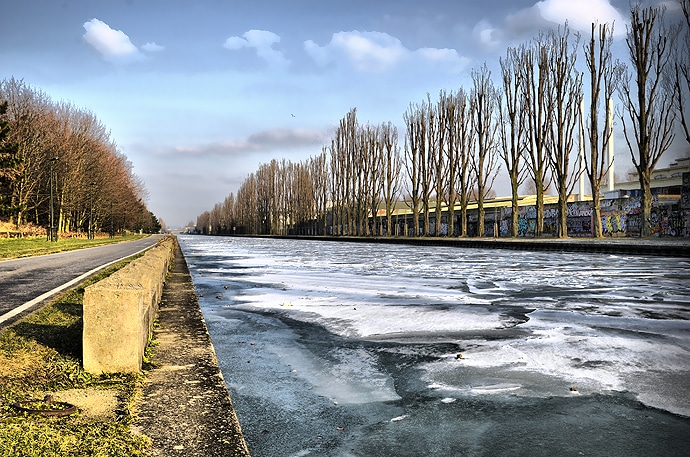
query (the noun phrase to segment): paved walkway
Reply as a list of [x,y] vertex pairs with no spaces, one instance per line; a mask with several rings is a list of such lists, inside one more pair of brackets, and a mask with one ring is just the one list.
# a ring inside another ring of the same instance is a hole
[[174,270],[165,284],[158,319],[160,325],[153,333],[159,345],[153,348],[155,362],[161,366],[148,372],[143,390],[143,395],[137,406],[139,418],[134,426],[153,440],[150,456],[202,456],[207,457],[224,456],[248,457],[249,453],[227,389],[218,365],[217,359],[198,302],[186,262],[178,245],[176,243]]

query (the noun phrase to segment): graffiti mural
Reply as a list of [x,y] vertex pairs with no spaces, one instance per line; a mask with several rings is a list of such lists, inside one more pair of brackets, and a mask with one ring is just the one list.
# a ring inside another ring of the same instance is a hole
[[602,217],[602,231],[604,236],[624,236],[627,228],[627,216],[625,213],[617,212],[616,213],[605,216]]
[[[640,236],[642,223],[642,205],[640,196],[626,196],[621,198],[601,200],[601,214],[602,234],[607,237],[633,237]],[[657,198],[653,206],[650,220],[653,236],[664,237],[690,237],[690,208],[682,208],[680,203],[664,201]],[[567,206],[567,221],[568,235],[572,237],[591,237],[593,226],[593,210],[590,202],[570,202]],[[510,222],[511,208],[506,207],[497,212],[493,210],[487,211],[485,217],[485,232],[482,236],[493,237],[495,224],[497,222],[499,237],[510,237]],[[518,237],[534,237],[536,232],[536,206],[519,206],[518,211]],[[542,233],[546,236],[556,236],[558,232],[558,206],[550,203],[544,207],[544,225]],[[467,231],[469,236],[477,236],[478,221],[477,212],[470,210],[467,216]],[[441,231],[444,236],[448,230],[447,224],[442,224]],[[460,227],[459,216],[455,225],[457,235]],[[412,220],[407,221],[412,226]]]

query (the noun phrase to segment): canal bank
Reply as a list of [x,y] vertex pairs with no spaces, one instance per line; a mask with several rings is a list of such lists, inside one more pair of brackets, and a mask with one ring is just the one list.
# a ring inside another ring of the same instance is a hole
[[345,236],[266,236],[270,238],[289,239],[317,240],[362,243],[378,243],[423,246],[435,246],[461,248],[500,249],[537,251],[584,252],[610,254],[633,255],[645,255],[679,257],[690,257],[690,239],[684,238],[603,238],[599,239],[587,238],[484,238],[430,237],[367,237]]
[[184,256],[176,241],[174,255],[174,269],[169,275],[164,287],[158,317],[158,324],[154,331],[154,360],[156,367],[148,371],[141,398],[137,404],[138,419],[135,425],[141,432],[151,438],[152,446],[147,455],[154,456],[202,456],[206,457],[225,456],[250,456],[217,360],[215,351],[204,320]]

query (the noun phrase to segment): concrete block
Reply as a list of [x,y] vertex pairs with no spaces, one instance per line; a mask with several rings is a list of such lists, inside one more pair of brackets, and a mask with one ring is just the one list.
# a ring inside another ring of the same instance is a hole
[[141,312],[146,294],[144,287],[140,282],[124,281],[120,278],[111,277],[85,288],[83,312],[83,352],[84,370],[94,374],[109,372],[140,372],[145,345],[148,339],[148,329],[143,329],[141,323]]
[[84,324],[83,347],[84,369],[95,374],[107,372],[140,372],[144,352],[157,314],[164,283],[173,254],[174,244],[173,238],[167,238],[138,258],[109,277],[85,289],[83,319]]

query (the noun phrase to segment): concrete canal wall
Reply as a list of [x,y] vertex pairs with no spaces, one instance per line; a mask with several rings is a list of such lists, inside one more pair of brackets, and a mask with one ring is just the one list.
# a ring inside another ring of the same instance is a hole
[[173,255],[174,241],[173,237],[167,237],[146,252],[143,257],[136,259],[107,278],[87,287],[84,294],[83,315],[83,353],[84,369],[94,374],[116,372],[140,372],[144,353],[158,309],[167,272]]
[[482,238],[434,237],[371,237],[337,236],[291,236],[267,236],[268,238],[305,239],[347,242],[356,242],[427,246],[441,246],[459,248],[507,249],[529,251],[587,252],[595,253],[684,257],[690,257],[690,239],[680,238],[649,238],[645,239],[635,238],[604,238],[600,239],[572,238],[559,239],[555,238]]

